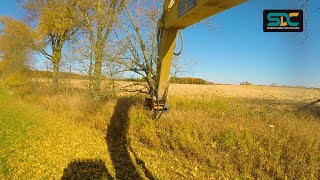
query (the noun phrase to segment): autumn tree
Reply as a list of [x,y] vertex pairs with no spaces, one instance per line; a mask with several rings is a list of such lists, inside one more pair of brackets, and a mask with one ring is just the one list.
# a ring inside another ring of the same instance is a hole
[[5,82],[9,87],[22,92],[27,84],[27,80],[26,80],[28,60],[30,55],[31,49],[30,51],[30,46],[33,42],[31,34],[31,30],[30,27],[20,20],[15,20],[11,18],[7,17],[0,17],[0,22],[3,26],[0,32],[0,51],[2,55],[0,63],[1,63],[0,67],[1,69],[2,75]]
[[76,13],[77,1],[75,0],[31,0],[25,2],[24,6],[28,12],[28,17],[31,17],[37,24],[34,34],[37,40],[33,47],[37,51],[45,56],[53,65],[53,87],[58,90],[59,80],[59,71],[63,48],[70,39],[75,36],[80,27],[76,19],[78,14]]
[[[134,91],[152,94],[155,89],[155,85],[156,69],[158,58],[158,49],[156,36],[157,28],[157,22],[160,15],[160,9],[158,8],[162,2],[142,0],[137,2],[133,1],[125,6],[124,22],[120,26],[120,27],[126,35],[124,37],[127,43],[125,44],[126,48],[125,52],[124,52],[120,62],[124,66],[127,71],[133,72],[139,76],[143,78],[146,84],[139,84],[140,88],[142,85],[144,89],[147,89],[147,92],[142,89],[138,89],[134,90]],[[130,89],[130,85],[124,88]],[[131,85],[136,87],[137,83]]]
[[[144,83],[135,83],[124,87],[132,91],[147,93],[153,98],[156,88],[156,83],[157,71],[159,63],[159,59],[158,55],[159,49],[157,34],[157,24],[162,12],[163,1],[149,0],[141,0],[139,1],[131,1],[125,5],[125,14],[123,18],[123,22],[120,26],[124,34],[126,34],[125,38],[127,43],[126,46],[127,47],[122,57],[121,62],[127,71],[132,72],[136,74],[144,79]],[[186,61],[180,57],[174,57],[171,72],[173,76],[181,75],[190,72],[191,68],[190,65],[190,61]],[[213,32],[217,29],[210,18],[201,22]],[[136,87],[144,87],[139,89]]]
[[126,0],[79,0],[78,3],[78,8],[81,13],[80,17],[81,17],[80,21],[83,26],[86,33],[89,37],[90,47],[94,60],[93,69],[93,76],[92,93],[95,99],[98,97],[101,89],[102,73],[102,68],[104,60],[106,53],[106,46],[117,21],[120,13],[123,10]]
[[[65,50],[69,52],[68,54],[64,54],[65,60],[69,61],[69,67],[71,62],[76,65],[72,68],[78,72],[84,73],[88,75],[89,84],[88,85],[90,92],[92,92],[93,79],[94,67],[95,61],[94,54],[91,49],[91,45],[87,34],[82,35],[81,39],[77,40],[77,43],[73,43]],[[102,68],[101,70],[102,76],[105,76],[111,84],[113,89],[115,88],[114,80],[119,77],[123,70],[116,62],[119,57],[122,53],[119,43],[113,35],[108,41],[104,49],[105,52],[102,61]],[[109,83],[105,85],[110,85]]]
[[94,63],[93,52],[91,51],[89,39],[87,35],[83,35],[81,39],[77,40],[77,43],[72,43],[69,47],[68,52],[68,59],[73,61],[78,64],[76,65],[78,66],[74,67],[79,72],[84,73],[88,75],[89,82],[88,86],[90,90],[91,90],[93,82],[93,65]]
[[192,69],[197,63],[198,62],[194,60],[188,61],[182,56],[175,56],[172,61],[171,74],[170,72],[171,76],[172,77],[176,78],[180,76],[180,77],[185,75],[188,74],[192,73]]

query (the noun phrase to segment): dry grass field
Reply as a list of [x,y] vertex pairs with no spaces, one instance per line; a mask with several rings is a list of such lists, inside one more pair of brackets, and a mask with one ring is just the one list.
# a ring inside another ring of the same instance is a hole
[[[204,96],[202,95],[212,96],[212,95],[225,97],[248,98],[254,99],[257,98],[273,99],[295,101],[303,101],[307,100],[316,99],[320,97],[320,89],[310,88],[295,87],[267,86],[243,85],[208,85],[186,84],[170,84],[170,94],[173,95],[193,97]],[[69,80],[65,79],[60,81],[66,88],[70,84],[72,88],[76,88],[83,89],[87,88],[88,80],[73,79]],[[40,78],[38,79],[34,79],[34,81],[45,84],[48,86],[52,81],[44,78]],[[115,82],[118,87],[125,86],[133,83],[122,81],[117,81]],[[104,81],[102,85],[108,87],[113,82]]]
[[320,97],[320,90],[316,89],[299,88],[287,87],[277,87],[265,86],[243,85],[204,85],[172,84],[170,87],[171,95],[183,95],[191,97],[203,96],[204,95],[212,96],[212,95],[225,97],[246,98],[255,99],[259,98],[266,99],[273,99],[295,101],[301,101],[308,100]]
[[[18,145],[13,142],[3,148],[1,157],[2,171],[2,176],[11,179],[23,179],[27,177],[34,179],[83,177],[89,174],[93,177],[109,179],[262,179],[318,179],[320,175],[320,121],[317,104],[309,104],[320,97],[319,90],[315,89],[257,86],[217,85],[171,85],[169,101],[172,110],[156,121],[150,119],[151,113],[142,108],[143,95],[131,97],[127,94],[110,95],[107,90],[104,98],[98,102],[89,100],[88,96],[81,87],[85,82],[75,81],[71,84],[74,89],[64,93],[48,95],[45,91],[45,84],[41,90],[29,94],[14,104],[12,98],[4,91],[0,97],[5,103],[0,108],[2,122],[6,121],[5,117],[22,116],[21,120],[14,118],[16,124],[25,119],[32,122],[32,128],[27,125],[22,131],[28,133],[28,138]],[[1,129],[1,134],[8,138],[12,132]],[[36,114],[40,114],[30,119],[28,114]],[[16,112],[21,106],[25,109],[21,112]],[[6,125],[7,129],[13,128]]]

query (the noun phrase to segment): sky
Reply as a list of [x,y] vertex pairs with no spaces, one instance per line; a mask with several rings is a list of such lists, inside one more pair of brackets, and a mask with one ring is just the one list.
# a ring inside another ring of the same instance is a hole
[[[199,63],[192,68],[193,76],[202,78],[212,82],[220,83],[237,84],[244,81],[248,81],[254,84],[260,84],[269,85],[273,83],[280,85],[292,85],[316,87],[320,87],[320,8],[320,0],[310,0],[308,11],[303,13],[307,19],[307,32],[299,33],[269,33],[263,32],[263,10],[268,9],[298,9],[297,0],[252,0],[248,2],[227,10],[211,17],[214,25],[219,30],[213,30],[202,24],[201,24],[184,29],[184,46],[183,57],[186,61],[195,60]],[[0,0],[0,16],[11,16],[17,19],[23,18],[24,12],[16,3],[14,0]],[[299,45],[302,41],[304,45]],[[304,40],[307,34],[307,38],[304,42]]]

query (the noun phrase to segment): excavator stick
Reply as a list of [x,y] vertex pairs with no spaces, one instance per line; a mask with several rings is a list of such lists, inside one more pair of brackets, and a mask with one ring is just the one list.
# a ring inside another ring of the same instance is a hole
[[170,72],[176,41],[177,33],[181,30],[198,22],[213,15],[243,3],[248,0],[165,0],[162,15],[158,22],[158,44],[159,50],[158,54],[159,56],[159,60],[157,70],[156,84],[156,88],[154,94],[151,98],[146,98],[144,104],[146,108],[152,110],[156,113],[161,112],[161,113],[168,110],[166,103],[168,92],[170,77]]

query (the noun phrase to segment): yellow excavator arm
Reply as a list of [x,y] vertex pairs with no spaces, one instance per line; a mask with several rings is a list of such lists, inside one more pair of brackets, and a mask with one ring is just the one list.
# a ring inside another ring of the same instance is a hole
[[156,83],[156,89],[153,97],[147,98],[145,105],[150,109],[159,112],[167,110],[166,103],[168,92],[170,76],[170,73],[172,62],[176,41],[178,31],[196,23],[206,18],[223,11],[238,5],[247,1],[248,0],[165,0],[164,2],[163,11],[162,15],[158,22],[158,33],[159,55],[159,60],[157,72]]

